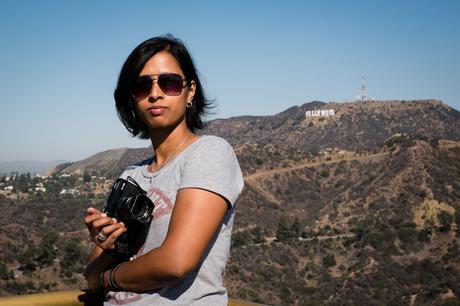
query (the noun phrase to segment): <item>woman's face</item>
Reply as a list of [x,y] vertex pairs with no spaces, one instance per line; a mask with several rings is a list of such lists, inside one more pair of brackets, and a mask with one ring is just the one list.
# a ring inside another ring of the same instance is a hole
[[135,107],[137,114],[142,122],[147,126],[149,130],[168,128],[175,127],[180,124],[186,125],[185,116],[187,101],[192,101],[195,90],[195,82],[192,80],[190,85],[185,86],[186,82],[183,82],[184,86],[180,95],[175,96],[171,95],[166,95],[158,85],[157,78],[158,74],[172,73],[179,74],[185,81],[185,77],[175,58],[169,52],[163,51],[156,54],[146,62],[139,76],[153,76],[153,85],[149,95],[141,100],[136,101]]

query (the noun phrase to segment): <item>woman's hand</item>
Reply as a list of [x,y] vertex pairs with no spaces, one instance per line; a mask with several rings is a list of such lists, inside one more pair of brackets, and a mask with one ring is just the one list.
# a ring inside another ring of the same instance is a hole
[[90,234],[91,239],[96,245],[105,250],[114,249],[116,240],[127,230],[123,222],[119,222],[114,218],[108,217],[107,215],[92,207],[87,208],[87,214],[84,219],[84,222],[88,229]]
[[101,292],[99,281],[99,275],[104,271],[113,267],[118,262],[116,258],[104,254],[102,250],[107,250],[114,249],[116,241],[127,229],[123,223],[118,221],[114,218],[109,217],[104,213],[92,207],[87,209],[87,214],[83,220],[89,231],[91,239],[96,245],[89,258],[89,263],[84,274],[88,284],[88,287],[94,292]]

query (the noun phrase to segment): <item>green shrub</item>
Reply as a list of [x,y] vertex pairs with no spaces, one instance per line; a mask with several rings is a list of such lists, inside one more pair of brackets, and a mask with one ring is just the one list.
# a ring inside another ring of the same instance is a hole
[[328,268],[336,265],[336,262],[334,254],[329,254],[324,257],[323,258],[322,263],[323,267],[327,269]]
[[61,267],[68,269],[74,268],[75,271],[82,266],[83,262],[83,257],[84,250],[83,252],[83,247],[79,238],[72,238],[65,240],[62,247],[63,257],[60,263]]
[[454,216],[451,214],[445,211],[441,211],[438,216],[441,225],[439,229],[442,232],[446,232],[450,231],[450,226],[451,224],[454,220]]
[[4,263],[0,263],[0,279],[8,280],[11,276],[11,275],[8,271],[7,267]]
[[397,230],[397,235],[400,240],[405,243],[412,243],[418,240],[418,231],[412,228],[406,227],[402,227]]

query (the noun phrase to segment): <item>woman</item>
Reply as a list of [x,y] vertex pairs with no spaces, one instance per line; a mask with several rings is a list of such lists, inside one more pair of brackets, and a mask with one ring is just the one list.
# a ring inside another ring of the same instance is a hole
[[195,130],[203,127],[201,117],[209,106],[207,102],[193,62],[184,45],[177,39],[171,36],[151,38],[136,47],[123,65],[115,93],[116,106],[121,121],[134,136],[151,140],[154,157],[129,167],[122,173],[121,178],[132,177],[147,194],[154,204],[153,218],[145,243],[131,260],[122,262],[112,254],[118,237],[128,230],[125,225],[94,208],[88,208],[85,223],[95,244],[85,274],[90,289],[94,291],[104,291],[107,305],[227,305],[227,291],[222,285],[222,278],[229,251],[235,203],[244,185],[242,174],[233,149],[223,138],[210,135],[197,136]]

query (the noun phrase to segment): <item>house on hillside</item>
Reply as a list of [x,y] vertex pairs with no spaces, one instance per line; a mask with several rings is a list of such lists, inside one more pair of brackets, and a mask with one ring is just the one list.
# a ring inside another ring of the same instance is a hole
[[60,192],[61,195],[65,194],[69,194],[74,195],[78,193],[79,192],[75,189],[62,189]]

